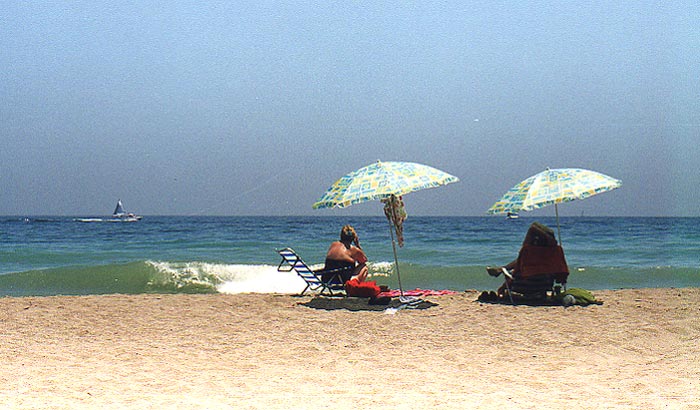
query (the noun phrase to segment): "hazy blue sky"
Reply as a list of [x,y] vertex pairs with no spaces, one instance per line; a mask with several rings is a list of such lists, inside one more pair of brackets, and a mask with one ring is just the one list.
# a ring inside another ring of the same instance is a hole
[[[407,195],[408,215],[481,215],[510,187],[545,168],[576,167],[596,170],[623,180],[621,189],[559,207],[562,214],[700,216],[700,3],[696,1],[480,2],[272,2],[268,1],[106,2],[93,1],[1,2],[0,21],[0,215],[108,215],[119,197],[129,209],[144,214],[307,215],[382,214],[379,203],[362,204],[343,210],[311,210],[311,206],[339,176],[380,159],[426,163],[460,177],[460,183]],[[546,208],[536,213],[552,214],[554,209]]]

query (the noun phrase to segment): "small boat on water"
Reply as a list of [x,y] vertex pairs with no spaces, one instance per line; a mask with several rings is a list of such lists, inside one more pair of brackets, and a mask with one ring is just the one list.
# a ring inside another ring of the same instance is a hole
[[141,220],[142,216],[137,215],[133,213],[127,212],[125,210],[122,201],[119,199],[116,206],[111,218],[79,218],[75,221],[82,222],[136,222]]
[[123,222],[135,222],[141,220],[142,216],[135,215],[135,214],[126,212],[120,199],[119,199],[117,203],[116,207],[113,213],[112,217]]
[[520,216],[516,213],[514,213],[508,212],[506,216],[507,219],[518,219],[519,217]]

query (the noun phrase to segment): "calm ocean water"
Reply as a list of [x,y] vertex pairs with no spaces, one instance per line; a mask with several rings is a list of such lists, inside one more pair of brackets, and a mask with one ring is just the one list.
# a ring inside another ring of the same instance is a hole
[[[79,222],[70,217],[0,217],[0,296],[75,294],[200,292],[270,292],[297,293],[305,286],[294,274],[277,272],[278,256],[275,249],[292,247],[310,264],[322,263],[329,243],[337,238],[342,225],[349,223],[356,227],[362,244],[372,263],[370,269],[377,283],[397,287],[388,222],[382,217],[147,217],[137,223]],[[700,286],[700,218],[620,218],[570,217],[561,219],[561,236],[570,270],[569,286],[596,289]],[[463,290],[467,289],[490,290],[500,286],[500,279],[487,276],[484,266],[507,263],[515,257],[529,224],[536,220],[555,228],[554,218],[522,217],[514,221],[499,217],[411,217],[405,224],[406,245],[398,250],[400,271],[404,289],[422,288]]]

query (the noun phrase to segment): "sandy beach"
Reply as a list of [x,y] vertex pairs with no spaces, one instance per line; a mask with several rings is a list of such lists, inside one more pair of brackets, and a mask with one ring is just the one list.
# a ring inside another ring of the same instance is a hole
[[333,299],[264,294],[218,295],[128,295],[0,298],[0,407],[7,408],[367,408],[374,405],[391,408],[609,408],[700,409],[700,289],[696,288],[598,291],[593,294],[605,304],[571,308],[494,305],[476,302],[477,291],[427,298],[431,305],[386,315],[385,306],[371,306],[363,299]]

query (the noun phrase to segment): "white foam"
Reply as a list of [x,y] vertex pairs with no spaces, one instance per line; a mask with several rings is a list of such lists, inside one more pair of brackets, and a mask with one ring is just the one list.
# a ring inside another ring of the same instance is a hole
[[217,265],[203,262],[175,262],[153,261],[146,261],[146,263],[151,265],[159,274],[151,279],[151,284],[159,283],[163,285],[169,284],[177,288],[185,288],[190,286],[215,287],[221,280],[217,272]]
[[306,285],[304,281],[295,272],[278,272],[276,266],[258,265],[222,265],[222,275],[223,282],[217,286],[217,290],[221,293],[235,294],[236,293],[272,293],[295,294],[300,293]]
[[385,262],[381,261],[381,262],[368,263],[368,268],[370,272],[370,277],[387,277],[391,276],[394,269],[394,263],[390,262]]
[[221,293],[284,293],[293,294],[301,292],[305,286],[305,282],[293,272],[277,272],[277,266],[265,265],[219,264],[200,262],[176,262],[148,261],[164,278],[159,279],[167,281],[179,288],[195,285],[210,287]]

